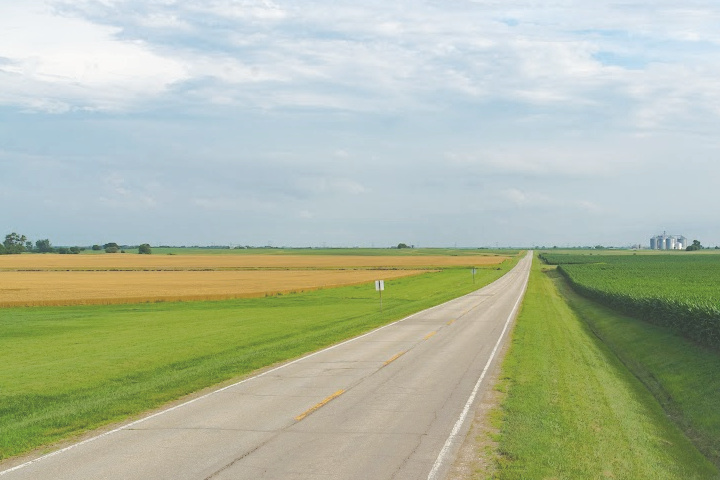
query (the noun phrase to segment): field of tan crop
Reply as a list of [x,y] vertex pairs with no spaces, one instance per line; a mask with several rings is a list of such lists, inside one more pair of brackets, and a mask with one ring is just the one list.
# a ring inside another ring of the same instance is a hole
[[155,301],[210,300],[262,296],[271,294],[303,291],[327,287],[365,283],[378,279],[387,280],[426,272],[426,270],[363,270],[268,270],[246,271],[28,271],[0,272],[0,307],[19,306],[137,303]]
[[29,255],[0,255],[0,271],[35,270],[232,270],[255,269],[320,269],[379,268],[383,269],[402,268],[414,269],[459,266],[486,266],[500,264],[509,257],[476,255],[456,256],[431,255],[423,256],[344,256],[322,255],[158,255],[112,254],[82,255],[33,254]]
[[81,255],[33,254],[0,256],[0,307],[19,306],[134,303],[159,301],[210,300],[260,296],[369,282],[378,279],[390,279],[417,274],[436,268],[466,266],[490,267],[501,263],[508,257],[496,256],[398,256],[264,255],[213,256],[209,255],[153,255],[113,254]]

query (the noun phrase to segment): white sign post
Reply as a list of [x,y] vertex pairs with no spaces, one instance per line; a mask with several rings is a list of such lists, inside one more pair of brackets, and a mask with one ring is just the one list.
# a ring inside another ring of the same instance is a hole
[[376,280],[375,283],[375,288],[377,292],[378,290],[380,297],[380,310],[382,313],[382,291],[384,291],[384,280]]
[[475,284],[475,279],[476,269],[474,266],[472,269],[473,284]]

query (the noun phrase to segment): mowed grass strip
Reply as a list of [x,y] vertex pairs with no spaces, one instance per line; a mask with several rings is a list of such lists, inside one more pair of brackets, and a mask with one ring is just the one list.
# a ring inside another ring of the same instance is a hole
[[501,420],[497,477],[503,479],[575,479],[584,478],[647,479],[699,479],[718,478],[719,472],[667,417],[651,393],[575,315],[558,293],[551,279],[541,272],[536,260],[521,313],[517,321],[509,351],[502,368],[502,388],[508,392],[500,411]]
[[657,326],[619,313],[575,293],[561,275],[555,273],[552,278],[561,293],[573,309],[591,329],[651,391],[671,418],[682,428],[693,442],[715,465],[720,467],[720,353],[681,337],[666,328]]
[[121,420],[187,394],[229,379],[237,379],[257,369],[308,353],[471,291],[498,278],[517,262],[513,259],[498,268],[479,269],[473,286],[471,273],[466,269],[453,269],[387,281],[381,313],[373,283],[290,295],[227,301],[94,306],[13,308],[0,310],[0,460],[105,424]]
[[418,270],[303,270],[239,271],[35,271],[0,272],[0,307],[19,306],[34,306],[112,304],[170,301],[211,300],[257,297],[273,294],[357,284],[377,279],[389,280],[400,277],[425,273]]

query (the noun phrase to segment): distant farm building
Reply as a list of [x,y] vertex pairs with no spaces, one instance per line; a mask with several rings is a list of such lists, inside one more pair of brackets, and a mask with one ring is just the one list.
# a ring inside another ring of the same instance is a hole
[[650,239],[650,249],[655,250],[683,250],[687,248],[688,244],[686,237],[679,235],[668,235],[664,233],[662,235],[658,235]]

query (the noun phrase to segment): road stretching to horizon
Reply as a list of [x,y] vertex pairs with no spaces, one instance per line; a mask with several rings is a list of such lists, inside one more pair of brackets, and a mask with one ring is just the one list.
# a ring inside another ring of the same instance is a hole
[[507,339],[510,325],[519,308],[527,282],[532,255],[528,254],[515,268],[496,282],[472,293],[424,311],[364,335],[281,366],[209,394],[38,459],[0,472],[2,480],[19,479],[46,480],[113,479],[208,479],[442,479],[446,475],[468,430],[477,399],[487,387],[486,372],[495,366],[501,342]]

